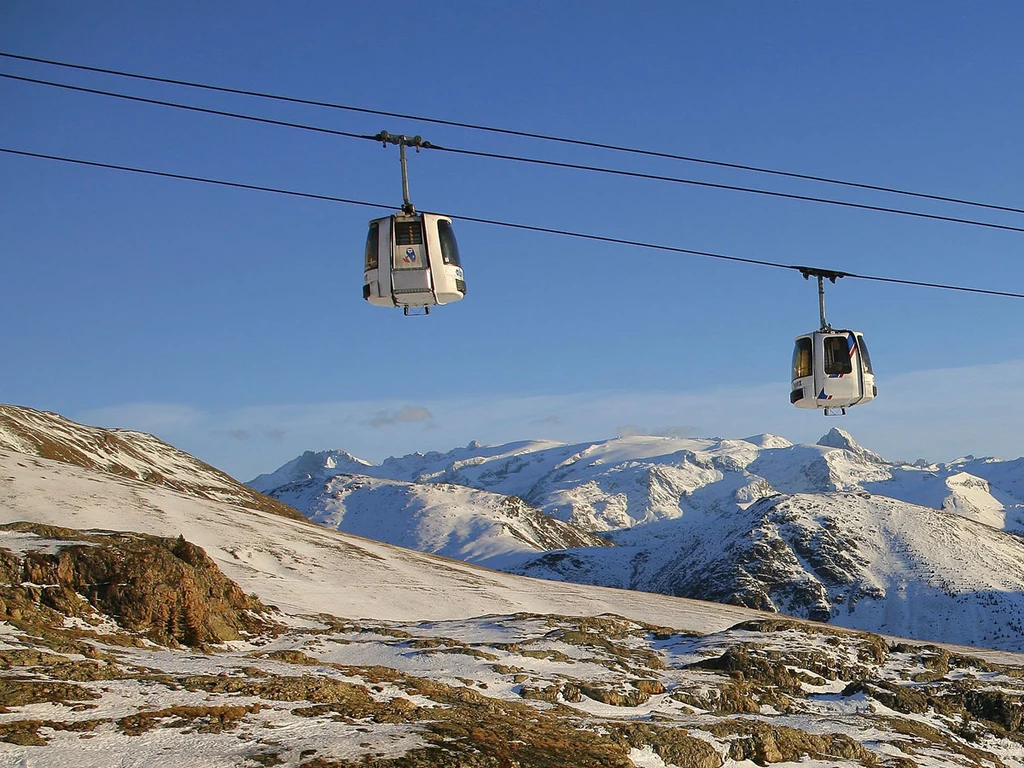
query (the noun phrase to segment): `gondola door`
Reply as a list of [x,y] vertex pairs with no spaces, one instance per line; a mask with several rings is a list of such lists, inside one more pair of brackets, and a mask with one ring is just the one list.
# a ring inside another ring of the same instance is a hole
[[396,304],[407,306],[429,306],[437,303],[433,289],[432,272],[430,268],[430,256],[424,234],[423,217],[419,215],[406,216],[398,215],[392,217],[392,235],[391,272],[393,296]]

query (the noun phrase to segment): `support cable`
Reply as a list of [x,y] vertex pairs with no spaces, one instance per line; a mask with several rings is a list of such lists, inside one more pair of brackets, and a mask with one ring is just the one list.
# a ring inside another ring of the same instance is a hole
[[133,102],[155,105],[254,122],[350,138],[373,140],[375,136],[331,129],[315,126],[221,110],[144,97],[44,80],[5,73],[0,73],[0,78],[52,87],[78,92],[105,96]]
[[[614,169],[604,167],[442,146],[425,142],[421,147],[461,155],[488,158],[542,166],[578,170],[622,177],[627,177],[745,193],[784,199],[788,199],[966,225],[1005,231],[1024,233],[1024,228],[1003,224],[908,210],[756,188],[710,182],[671,176]],[[0,73],[0,78],[143,103],[226,117],[337,136],[367,140],[379,140],[380,134],[368,135],[208,108],[49,81],[4,73]]]
[[[698,256],[726,261],[791,270],[809,274],[830,273],[840,277],[985,295],[1024,299],[1024,293],[1018,293],[922,281],[840,272],[813,267],[801,266],[640,241],[546,227],[462,215],[452,214],[457,220],[520,230],[549,234],[673,253]],[[339,197],[194,176],[72,158],[0,147],[0,153],[72,164],[189,181],[225,187],[237,188],[380,209],[394,210],[394,206]]]
[[120,70],[78,64],[0,51],[0,57],[64,68],[153,82],[290,103],[422,122],[525,138],[699,164],[872,191],[1012,213],[1024,213],[1024,209],[955,197],[919,192],[893,187],[845,180],[825,176],[795,172],[613,144],[444,119],[287,96],[265,92],[214,85],[192,81],[148,75]]

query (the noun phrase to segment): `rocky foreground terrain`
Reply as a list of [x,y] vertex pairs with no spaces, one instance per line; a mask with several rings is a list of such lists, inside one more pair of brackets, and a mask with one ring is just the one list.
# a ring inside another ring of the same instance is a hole
[[705,635],[608,615],[578,617],[524,613],[432,622],[382,622],[324,615],[296,616],[274,611],[227,580],[207,555],[187,541],[136,535],[88,533],[31,524],[11,524],[0,529],[0,610],[3,632],[0,648],[0,756],[12,765],[122,765],[127,754],[151,756],[150,766],[188,755],[191,765],[296,766],[674,766],[698,768],[751,765],[852,766],[1024,766],[1024,667],[996,663],[934,646],[901,643],[871,635],[778,618],[757,618]]
[[1024,767],[1024,656],[912,642],[726,605],[519,577],[355,537],[262,509],[218,501],[121,474],[0,449],[0,766],[111,766],[482,767],[563,766],[865,768]]

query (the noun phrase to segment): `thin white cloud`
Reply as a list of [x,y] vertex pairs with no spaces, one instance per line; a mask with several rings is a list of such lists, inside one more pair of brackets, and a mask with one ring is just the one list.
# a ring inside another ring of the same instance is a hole
[[533,420],[529,423],[536,425],[544,425],[551,424],[558,425],[562,423],[561,418],[555,414],[551,414]]
[[378,427],[417,422],[431,422],[433,417],[428,409],[414,406],[405,406],[396,411],[380,410],[368,422],[371,427]]
[[280,442],[284,440],[286,434],[283,430],[276,428],[272,428],[264,430],[263,434],[266,439],[275,442]]

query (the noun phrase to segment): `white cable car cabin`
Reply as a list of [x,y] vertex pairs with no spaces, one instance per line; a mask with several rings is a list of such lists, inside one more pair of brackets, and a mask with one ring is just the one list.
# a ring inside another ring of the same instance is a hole
[[450,217],[425,213],[397,213],[390,216],[370,221],[366,243],[363,297],[375,306],[402,307],[407,315],[410,308],[423,308],[427,314],[431,306],[448,304],[462,299],[467,291],[458,248]]
[[845,414],[846,408],[869,402],[878,395],[869,355],[862,333],[856,331],[826,329],[796,337],[793,361],[791,403],[799,408],[824,409],[827,416],[831,410]]

